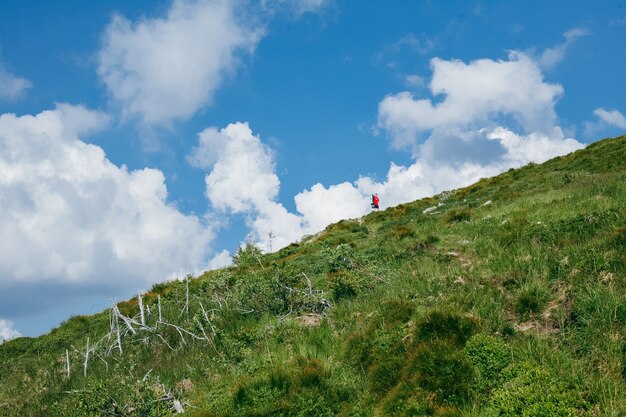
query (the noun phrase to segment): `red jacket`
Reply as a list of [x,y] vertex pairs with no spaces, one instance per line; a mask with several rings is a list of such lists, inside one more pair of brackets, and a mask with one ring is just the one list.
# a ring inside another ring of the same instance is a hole
[[379,205],[379,197],[377,196],[373,196],[373,204],[375,205]]

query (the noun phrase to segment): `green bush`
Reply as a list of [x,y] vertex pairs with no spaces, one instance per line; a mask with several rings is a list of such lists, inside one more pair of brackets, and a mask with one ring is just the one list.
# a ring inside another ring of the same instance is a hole
[[327,250],[326,254],[328,258],[328,272],[336,272],[344,270],[350,270],[354,269],[355,265],[354,255],[353,250],[351,246],[347,244],[341,244],[332,249]]
[[484,333],[480,333],[475,335],[469,340],[464,348],[464,351],[475,369],[477,376],[477,387],[480,389],[488,389],[496,385],[500,380],[501,371],[508,365],[511,359],[511,353],[505,342],[500,339]]
[[345,299],[350,299],[355,297],[363,291],[369,288],[368,282],[359,275],[346,271],[340,271],[333,273],[329,273],[328,278],[332,293],[333,300],[338,301]]
[[507,367],[503,374],[505,384],[493,392],[489,405],[482,415],[486,416],[515,417],[521,416],[528,417],[553,417],[588,416],[592,415],[590,403],[585,399],[583,387],[564,380],[533,364],[525,363]]

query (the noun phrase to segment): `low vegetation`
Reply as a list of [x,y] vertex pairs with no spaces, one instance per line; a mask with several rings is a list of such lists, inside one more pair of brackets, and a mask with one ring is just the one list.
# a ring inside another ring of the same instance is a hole
[[0,345],[0,416],[169,416],[179,412],[192,416],[346,416],[626,416],[626,137],[599,141],[573,154],[510,171],[467,187],[374,213],[357,220],[344,220],[275,253],[265,254],[250,244],[237,253],[232,267],[154,286],[149,292],[96,315],[71,318],[50,333],[37,338],[19,338]]

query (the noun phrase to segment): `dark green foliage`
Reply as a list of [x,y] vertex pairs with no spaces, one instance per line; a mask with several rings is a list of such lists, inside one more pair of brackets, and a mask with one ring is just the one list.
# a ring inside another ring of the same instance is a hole
[[334,301],[339,301],[343,299],[350,299],[355,297],[363,291],[370,289],[371,285],[368,280],[357,274],[345,270],[329,274],[328,278]]
[[414,381],[424,390],[432,394],[434,402],[441,404],[461,405],[469,400],[475,374],[474,369],[464,352],[451,343],[443,341],[420,344],[412,353],[405,369],[405,379]]
[[524,284],[524,285],[518,289],[516,296],[515,304],[516,312],[524,319],[528,318],[533,315],[542,312],[551,297],[551,293],[543,284],[535,282]]
[[390,355],[384,360],[382,360],[371,365],[367,372],[368,389],[376,396],[383,396],[399,382],[402,370],[405,363],[405,358],[403,354]]
[[355,268],[355,261],[352,247],[347,244],[341,244],[332,249],[327,249],[326,254],[328,261],[328,272],[348,271]]
[[465,222],[470,220],[472,214],[470,210],[464,209],[454,209],[447,213],[445,219],[446,223]]
[[480,333],[473,336],[466,344],[464,351],[476,371],[477,381],[477,388],[484,390],[489,389],[500,381],[500,372],[511,362],[512,358],[510,349],[503,340],[483,333]]
[[455,346],[462,347],[466,342],[478,329],[478,324],[475,318],[463,316],[457,313],[447,311],[435,310],[430,312],[418,321],[414,336],[415,343],[438,341],[446,341]]

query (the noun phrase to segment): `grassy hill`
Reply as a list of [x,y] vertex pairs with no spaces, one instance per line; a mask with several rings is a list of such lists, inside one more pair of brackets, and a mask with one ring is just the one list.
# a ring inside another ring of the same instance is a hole
[[15,339],[0,345],[0,416],[168,416],[181,409],[193,416],[626,416],[626,136],[597,142],[582,150],[540,165],[531,164],[464,188],[371,214],[359,220],[338,222],[319,234],[271,254],[262,254],[251,245],[237,254],[233,267],[156,286],[142,297],[143,325],[139,299],[134,298],[98,315],[73,317],[44,337]]

